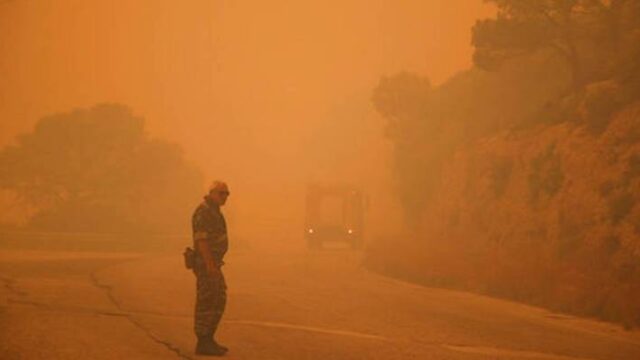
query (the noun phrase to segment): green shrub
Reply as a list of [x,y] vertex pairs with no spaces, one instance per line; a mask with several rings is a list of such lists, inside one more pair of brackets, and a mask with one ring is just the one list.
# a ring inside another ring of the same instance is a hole
[[640,126],[634,126],[634,127],[628,130],[623,134],[617,138],[616,145],[619,146],[626,146],[635,144],[639,142],[640,142]]
[[626,191],[614,197],[609,201],[609,207],[610,219],[613,224],[617,224],[622,220],[628,215],[635,204],[635,200],[632,194]]
[[509,179],[510,179],[513,167],[513,163],[511,159],[502,158],[497,161],[493,164],[491,175],[491,187],[494,193],[497,198],[501,197],[504,193],[508,185]]
[[611,181],[607,181],[603,183],[602,183],[599,188],[599,193],[602,197],[606,197],[607,196],[614,190],[615,186],[615,184]]
[[632,179],[637,177],[640,176],[640,155],[636,154],[634,154],[629,158],[628,163],[628,167],[626,175],[630,178]]
[[556,251],[559,258],[563,259],[573,254],[578,250],[582,248],[584,232],[584,227],[573,219],[567,216],[565,212],[561,212],[559,219],[559,226],[558,241]]
[[589,85],[585,90],[583,100],[581,105],[582,119],[593,133],[600,134],[606,129],[610,121],[611,115],[621,106],[619,97],[620,91],[619,85],[613,81],[604,81]]
[[604,251],[605,254],[610,256],[612,254],[616,252],[620,249],[621,244],[620,239],[618,236],[614,235],[610,235],[610,236],[604,238],[602,242],[602,247]]
[[532,160],[531,165],[531,171],[528,178],[529,182],[529,187],[532,203],[536,203],[542,193],[551,198],[560,190],[564,182],[564,174],[560,158],[555,152],[555,144],[550,144],[545,151]]
[[558,124],[567,121],[577,121],[578,117],[576,109],[579,107],[580,99],[576,94],[570,94],[559,98],[550,100],[538,108],[530,117],[526,125],[530,126],[536,124],[542,123],[548,125]]

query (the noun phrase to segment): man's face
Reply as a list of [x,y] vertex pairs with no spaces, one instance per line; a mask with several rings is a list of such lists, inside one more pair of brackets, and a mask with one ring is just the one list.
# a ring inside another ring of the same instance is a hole
[[209,196],[213,202],[220,206],[224,205],[230,193],[228,188],[226,184],[224,184],[217,187],[210,192]]

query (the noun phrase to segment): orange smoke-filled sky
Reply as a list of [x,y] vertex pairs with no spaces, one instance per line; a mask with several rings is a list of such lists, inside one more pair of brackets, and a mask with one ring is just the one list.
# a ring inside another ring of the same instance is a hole
[[[182,144],[188,156],[203,168],[206,174],[241,181],[259,176],[261,180],[278,181],[278,173],[299,180],[328,164],[344,162],[345,167],[364,166],[361,156],[377,157],[375,141],[380,141],[380,123],[369,107],[368,96],[381,75],[407,70],[426,75],[436,84],[470,65],[470,28],[477,18],[491,16],[495,11],[480,0],[379,1],[363,0],[299,1],[196,0],[185,2],[150,0],[103,0],[9,0],[0,3],[0,145],[9,144],[18,133],[28,132],[40,116],[104,102],[120,102],[130,105],[136,113],[145,117],[151,134]],[[293,164],[299,165],[299,172],[291,173]],[[354,146],[344,146],[352,139]]]

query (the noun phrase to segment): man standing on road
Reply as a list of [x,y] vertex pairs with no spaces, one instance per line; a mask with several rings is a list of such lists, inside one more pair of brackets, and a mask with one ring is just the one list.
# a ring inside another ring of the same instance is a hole
[[228,242],[225,218],[219,208],[224,205],[229,195],[229,190],[227,184],[221,181],[214,181],[203,201],[194,212],[192,219],[192,224],[195,254],[195,261],[194,270],[197,280],[196,286],[197,290],[195,310],[194,329],[197,337],[196,354],[218,356],[223,355],[229,350],[216,342],[214,336],[226,306],[226,283],[220,267],[224,264],[223,258],[228,248]]

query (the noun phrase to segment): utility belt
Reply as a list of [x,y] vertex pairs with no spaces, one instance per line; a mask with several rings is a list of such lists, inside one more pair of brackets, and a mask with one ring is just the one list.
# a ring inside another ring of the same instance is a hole
[[[196,268],[198,261],[202,264],[202,257],[197,251],[190,247],[186,247],[183,253],[185,269],[192,270]],[[216,261],[216,265],[218,263],[220,268],[225,263],[220,259]]]

